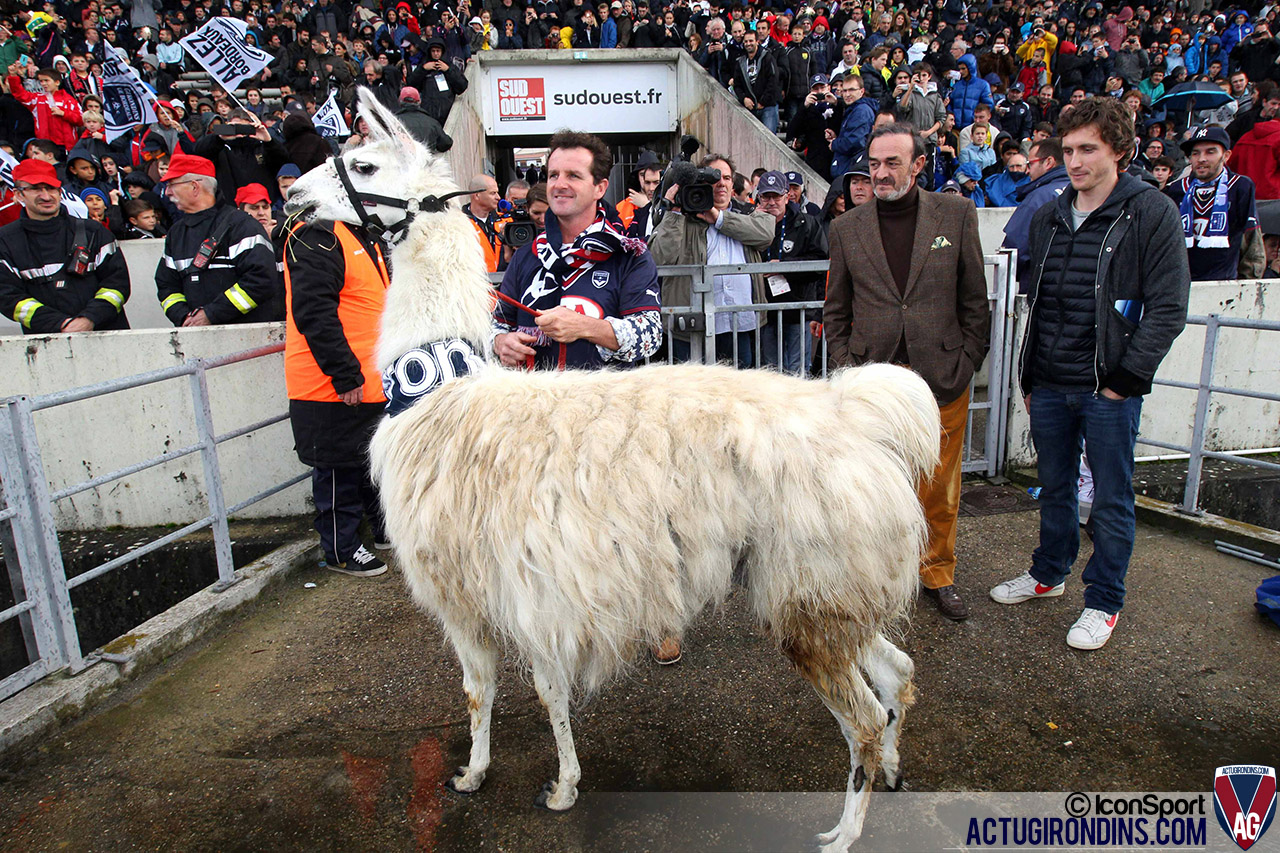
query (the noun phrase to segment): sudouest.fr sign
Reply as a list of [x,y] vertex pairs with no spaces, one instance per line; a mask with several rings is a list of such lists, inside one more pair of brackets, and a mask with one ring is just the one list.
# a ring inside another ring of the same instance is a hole
[[548,64],[491,66],[484,115],[487,135],[548,135],[561,128],[597,133],[670,132],[676,128],[679,115],[676,100],[674,67],[660,63],[609,63],[564,65]]

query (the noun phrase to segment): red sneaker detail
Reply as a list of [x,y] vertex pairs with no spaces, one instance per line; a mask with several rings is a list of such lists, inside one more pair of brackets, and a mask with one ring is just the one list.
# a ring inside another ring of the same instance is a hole
[[1055,588],[1052,586],[1048,586],[1041,584],[1037,582],[1035,588],[1035,595],[1042,595],[1047,593],[1053,590]]

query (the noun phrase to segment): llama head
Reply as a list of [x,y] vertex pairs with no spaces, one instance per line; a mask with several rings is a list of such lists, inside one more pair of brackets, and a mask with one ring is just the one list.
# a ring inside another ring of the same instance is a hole
[[399,120],[366,89],[358,90],[358,112],[367,121],[371,132],[365,144],[310,170],[293,185],[285,210],[293,220],[333,220],[358,225],[370,224],[398,236],[413,217],[446,211],[451,204],[445,197],[457,191],[446,160],[434,156],[406,130]]

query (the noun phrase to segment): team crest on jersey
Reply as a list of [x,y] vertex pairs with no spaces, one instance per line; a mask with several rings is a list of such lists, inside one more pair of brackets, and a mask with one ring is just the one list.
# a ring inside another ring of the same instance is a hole
[[597,270],[592,272],[591,280],[594,287],[599,288],[603,288],[607,286],[609,282],[610,276],[609,272],[605,270]]
[[1275,768],[1257,765],[1236,765],[1217,768],[1214,780],[1214,795],[1215,813],[1224,832],[1244,851],[1248,851],[1265,833],[1274,819],[1277,806],[1277,780]]

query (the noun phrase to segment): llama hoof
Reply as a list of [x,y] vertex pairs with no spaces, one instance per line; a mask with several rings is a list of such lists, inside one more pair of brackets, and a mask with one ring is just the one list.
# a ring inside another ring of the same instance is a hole
[[904,789],[905,781],[903,777],[899,776],[895,782],[891,784],[887,777],[885,788],[886,792],[900,792]]
[[468,768],[459,766],[455,775],[445,783],[445,787],[458,794],[469,795],[476,792],[480,787],[484,779],[484,773],[476,774],[475,778],[469,777]]
[[534,805],[539,808],[555,812],[561,812],[566,811],[573,806],[576,801],[576,788],[567,796],[560,796],[558,792],[559,785],[552,782],[547,782],[535,798]]
[[839,827],[837,827],[828,832],[818,834],[816,837],[817,842],[821,845],[825,845],[829,844],[839,837]]
[[838,827],[829,833],[825,833],[818,836],[820,844],[820,853],[847,853],[850,847],[851,842],[846,840]]

